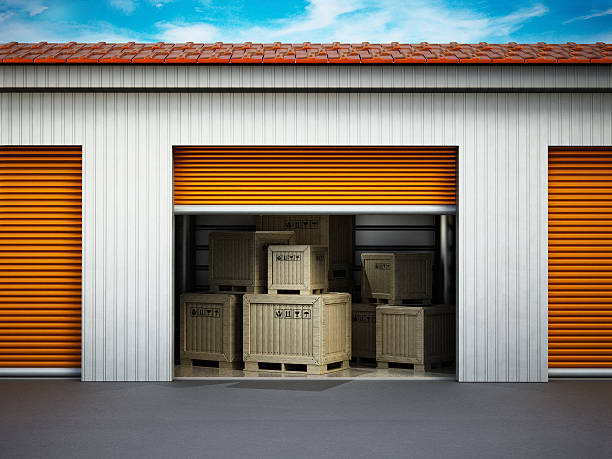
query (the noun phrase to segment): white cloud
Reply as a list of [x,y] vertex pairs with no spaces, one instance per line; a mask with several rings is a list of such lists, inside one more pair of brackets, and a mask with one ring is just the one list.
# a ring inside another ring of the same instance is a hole
[[156,25],[160,31],[157,35],[162,41],[179,43],[191,41],[192,42],[211,42],[218,41],[219,31],[216,27],[210,24],[206,23],[189,24],[183,23],[169,23],[161,22],[156,24]]
[[82,42],[96,42],[103,41],[111,43],[113,42],[146,41],[146,37],[128,30],[117,28],[110,24],[101,22],[91,24],[87,26],[70,23],[40,22],[33,26],[31,22],[17,20],[4,23],[0,29],[0,42],[8,42],[12,41],[25,42],[37,42],[41,41],[54,42],[67,42],[71,41]]
[[4,9],[10,11],[27,12],[31,16],[35,16],[40,14],[49,8],[37,0],[0,0],[0,9]]
[[612,8],[609,8],[609,9],[601,11],[593,11],[589,14],[583,16],[575,17],[564,22],[564,24],[566,24],[577,21],[582,21],[591,19],[597,17],[612,15]]
[[133,12],[136,8],[136,1],[134,0],[110,0],[110,2],[111,6],[125,13],[125,14],[129,14]]
[[526,21],[545,15],[548,11],[547,7],[538,3],[530,7],[511,11],[506,15],[491,16],[478,11],[452,7],[444,0],[310,0],[303,14],[274,21],[266,26],[239,27],[218,29],[208,23],[164,23],[161,28],[160,38],[169,41],[179,37],[181,41],[202,41],[202,37],[209,37],[208,41],[242,41],[265,42],[279,41],[300,42],[304,41],[317,42],[343,41],[348,42],[387,42],[391,41],[410,42],[446,42],[450,41],[473,42],[488,40],[508,41],[513,33],[520,29]]

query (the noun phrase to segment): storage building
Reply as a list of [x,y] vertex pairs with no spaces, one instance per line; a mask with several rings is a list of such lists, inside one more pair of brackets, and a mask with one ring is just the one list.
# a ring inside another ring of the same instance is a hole
[[[83,381],[172,381],[178,343],[177,301],[181,293],[207,283],[207,243],[209,231],[254,230],[257,215],[354,215],[355,257],[375,247],[383,251],[423,247],[435,254],[439,297],[456,303],[456,380],[546,382],[550,376],[611,376],[612,372],[612,56],[611,44],[371,44],[260,44],[14,43],[0,46],[0,375],[80,375]],[[355,292],[359,290],[359,265],[354,262]],[[404,245],[401,234],[410,233],[413,241]]]

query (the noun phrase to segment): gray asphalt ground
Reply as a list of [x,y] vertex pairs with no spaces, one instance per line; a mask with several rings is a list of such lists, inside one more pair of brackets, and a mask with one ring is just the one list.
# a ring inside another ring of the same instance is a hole
[[0,458],[7,458],[392,458],[503,457],[612,458],[612,381],[552,381],[547,384],[469,384],[446,381],[184,381],[169,383],[85,383],[69,380],[0,380]]

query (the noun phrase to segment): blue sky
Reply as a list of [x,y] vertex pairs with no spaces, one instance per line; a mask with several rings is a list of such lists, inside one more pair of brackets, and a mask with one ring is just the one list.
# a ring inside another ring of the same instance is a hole
[[126,41],[149,42],[213,42],[217,41],[288,42],[363,42],[421,42],[442,43],[453,41],[464,43],[480,42],[503,43],[510,41],[529,43],[543,41],[551,43],[612,41],[612,0],[600,0],[576,2],[559,0],[514,1],[374,0],[261,0],[257,1],[233,0],[0,0],[0,42],[16,41],[29,42],[47,41],[114,42]]

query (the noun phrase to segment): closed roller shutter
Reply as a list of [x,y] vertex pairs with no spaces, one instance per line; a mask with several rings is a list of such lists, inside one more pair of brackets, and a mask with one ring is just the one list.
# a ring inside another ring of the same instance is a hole
[[549,368],[597,368],[612,367],[612,149],[592,149],[552,149],[549,153]]
[[456,205],[456,169],[457,153],[455,148],[355,147],[222,147],[211,148],[181,147],[174,150],[174,205],[181,205],[356,205]]
[[66,368],[81,367],[81,151],[77,149],[65,149],[0,148],[0,367]]

